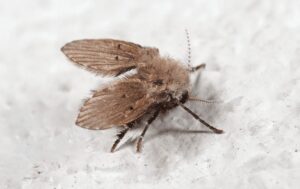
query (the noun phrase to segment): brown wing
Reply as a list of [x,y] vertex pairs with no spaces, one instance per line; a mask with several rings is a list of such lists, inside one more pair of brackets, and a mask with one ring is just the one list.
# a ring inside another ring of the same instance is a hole
[[154,48],[149,48],[140,46],[140,45],[129,42],[119,40],[107,39],[86,39],[84,40],[79,40],[73,41],[69,43],[62,47],[62,52],[72,61],[83,67],[88,70],[93,72],[97,74],[107,75],[111,75],[116,76],[135,68],[140,61],[149,55],[150,59],[153,54],[158,54],[158,50]]
[[80,110],[76,123],[80,127],[91,129],[105,129],[110,128],[114,126],[119,126],[124,125],[137,119],[144,115],[155,102],[152,97],[148,97],[146,89],[147,89],[146,85],[147,84],[138,79],[131,78],[119,81],[113,85],[103,89],[96,91],[90,99],[86,100],[83,106]]

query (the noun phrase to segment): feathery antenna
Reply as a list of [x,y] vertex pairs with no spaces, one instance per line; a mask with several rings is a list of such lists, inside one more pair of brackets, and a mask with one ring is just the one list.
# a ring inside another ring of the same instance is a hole
[[187,42],[188,53],[187,51],[188,55],[188,62],[187,63],[190,70],[191,66],[191,64],[190,66],[191,60],[191,49],[190,40],[189,33],[187,29],[185,29],[186,36]]

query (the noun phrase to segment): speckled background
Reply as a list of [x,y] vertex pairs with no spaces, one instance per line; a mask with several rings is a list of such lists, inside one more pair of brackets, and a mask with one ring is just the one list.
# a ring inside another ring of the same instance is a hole
[[[0,4],[0,137],[0,189],[33,189],[132,188],[291,188],[300,188],[300,97],[300,0],[231,0],[227,1],[215,0],[176,1],[172,0],[159,1],[133,0],[88,1],[76,0],[69,1],[49,0],[6,1],[2,0]],[[223,100],[224,102],[212,105],[195,102],[186,104],[203,118],[217,127],[226,130],[224,135],[216,135],[203,132],[205,128],[184,111],[179,108],[155,121],[146,136],[142,154],[135,154],[134,140],[141,130],[136,130],[128,134],[116,153],[110,154],[109,150],[115,138],[116,130],[92,131],[75,127],[74,122],[83,99],[89,96],[89,91],[110,80],[97,77],[71,64],[59,50],[64,44],[72,40],[86,38],[113,38],[131,41],[147,46],[154,46],[159,48],[162,55],[171,56],[185,63],[187,54],[185,27],[190,31],[193,66],[203,62],[207,64],[206,70],[192,76],[193,93],[205,99]]]

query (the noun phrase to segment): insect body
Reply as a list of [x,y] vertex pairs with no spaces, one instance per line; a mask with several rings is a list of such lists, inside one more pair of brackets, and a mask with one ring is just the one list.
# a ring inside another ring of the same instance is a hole
[[78,126],[89,129],[102,130],[117,126],[124,128],[118,135],[117,139],[111,148],[111,152],[113,152],[124,135],[142,119],[148,114],[147,123],[137,142],[137,151],[141,151],[141,146],[142,140],[150,124],[159,114],[175,107],[180,106],[198,120],[216,133],[224,132],[211,126],[186,107],[184,104],[189,98],[190,85],[189,76],[190,73],[204,66],[200,65],[189,70],[174,59],[160,56],[158,49],[154,48],[140,46],[140,45],[124,41],[109,39],[100,39],[98,40],[79,40],[68,43],[62,48],[63,53],[73,62],[89,71],[102,75],[113,76],[117,76],[125,73],[132,69],[136,69],[136,73],[126,77],[126,79],[117,80],[113,84],[94,91],[92,97],[85,101],[80,110],[76,123]]

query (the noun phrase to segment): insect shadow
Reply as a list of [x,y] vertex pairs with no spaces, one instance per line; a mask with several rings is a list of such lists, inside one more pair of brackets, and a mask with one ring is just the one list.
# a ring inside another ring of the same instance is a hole
[[[149,142],[155,139],[156,138],[167,136],[167,135],[172,136],[180,134],[181,135],[198,134],[213,134],[215,133],[211,131],[199,130],[192,130],[176,128],[162,128],[164,129],[160,129],[159,132],[154,132],[156,133],[150,134],[147,138],[147,142]],[[129,138],[122,144],[120,146],[116,151],[118,151],[127,148],[131,147],[136,141],[136,139],[130,138]]]

